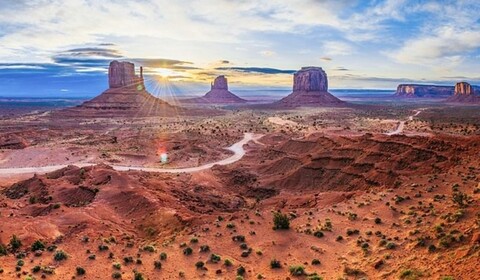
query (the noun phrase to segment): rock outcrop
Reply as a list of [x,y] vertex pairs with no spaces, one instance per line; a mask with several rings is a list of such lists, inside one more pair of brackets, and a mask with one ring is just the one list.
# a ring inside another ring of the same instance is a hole
[[447,97],[453,95],[454,91],[454,86],[441,86],[431,85],[409,84],[399,84],[397,88],[395,96],[400,97]]
[[133,63],[127,62],[112,61],[109,66],[108,76],[109,78],[109,88],[118,88],[135,85],[143,80],[143,77],[137,77],[135,74],[135,67]]
[[480,103],[480,96],[475,95],[475,90],[473,86],[466,82],[458,82],[460,83],[456,83],[454,90],[454,95],[448,98],[446,102],[461,103]]
[[108,75],[109,88],[97,97],[85,102],[78,107],[67,109],[63,113],[77,114],[82,116],[89,115],[95,116],[102,115],[114,116],[116,115],[137,116],[160,115],[169,115],[181,113],[182,109],[174,106],[152,95],[145,89],[143,75],[143,70],[140,66],[140,76],[135,75],[135,64],[128,62],[112,61],[109,66]]
[[466,82],[460,82],[455,85],[454,95],[472,95],[474,94],[474,90],[472,86],[468,83]]
[[211,83],[211,89],[204,96],[197,98],[193,98],[181,100],[181,102],[190,103],[195,103],[218,104],[228,104],[245,103],[248,101],[237,96],[228,90],[228,82],[225,76],[221,75],[221,76],[216,77],[213,83]]
[[274,103],[275,106],[288,107],[311,106],[328,106],[344,104],[345,102],[339,99],[328,92],[328,80],[327,75],[323,69],[319,67],[301,67],[303,68],[294,74],[293,93]]

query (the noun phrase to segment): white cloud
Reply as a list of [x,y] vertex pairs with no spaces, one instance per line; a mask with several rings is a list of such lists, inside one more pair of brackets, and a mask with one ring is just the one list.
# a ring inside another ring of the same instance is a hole
[[344,42],[336,41],[328,41],[330,42],[325,42],[323,46],[324,52],[325,54],[330,56],[343,55],[349,55],[353,53],[353,48],[351,45]]

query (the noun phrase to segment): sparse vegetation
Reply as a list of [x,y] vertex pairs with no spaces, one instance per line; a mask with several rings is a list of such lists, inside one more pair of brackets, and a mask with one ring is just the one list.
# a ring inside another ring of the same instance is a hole
[[290,222],[288,216],[285,214],[280,213],[282,212],[274,212],[273,217],[274,226],[274,230],[284,230],[289,229],[290,225]]
[[60,261],[65,260],[69,257],[68,256],[64,251],[60,250],[59,250],[57,251],[56,251],[54,255],[54,260],[56,261]]

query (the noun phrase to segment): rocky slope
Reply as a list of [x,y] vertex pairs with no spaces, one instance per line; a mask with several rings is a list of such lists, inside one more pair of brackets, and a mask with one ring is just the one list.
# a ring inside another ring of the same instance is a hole
[[312,106],[323,106],[340,105],[345,103],[328,92],[328,80],[327,75],[323,69],[319,67],[304,67],[294,74],[293,92],[291,94],[276,102],[272,105],[279,107],[289,107]]
[[211,85],[211,90],[201,97],[182,100],[180,102],[189,103],[201,103],[222,104],[226,104],[245,103],[248,101],[237,96],[228,90],[228,82],[224,75],[220,76],[216,77],[214,81]]

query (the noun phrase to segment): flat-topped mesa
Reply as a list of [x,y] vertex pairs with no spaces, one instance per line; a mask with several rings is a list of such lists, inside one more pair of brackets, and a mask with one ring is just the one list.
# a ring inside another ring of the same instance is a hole
[[447,97],[453,95],[454,90],[454,86],[443,86],[431,85],[409,84],[399,84],[395,93],[395,96],[400,97]]
[[135,76],[135,65],[130,62],[120,62],[115,60],[115,61],[110,62],[108,73],[109,87],[111,89],[115,88],[119,88],[135,86],[140,85],[144,87],[143,80],[143,69],[144,68],[140,67],[140,76]]
[[324,70],[320,67],[302,67],[299,71],[294,74],[293,91],[313,91],[328,92],[328,80],[327,75]]
[[465,82],[457,82],[455,86],[454,95],[473,95],[474,93],[474,89],[469,83]]
[[278,107],[291,107],[308,106],[312,107],[323,106],[337,106],[345,103],[328,92],[328,80],[327,75],[321,67],[302,67],[299,71],[294,74],[293,81],[293,92],[287,96],[272,104]]
[[211,83],[211,90],[217,89],[222,90],[228,90],[228,84],[227,80],[224,75],[221,75],[215,78],[213,83]]

